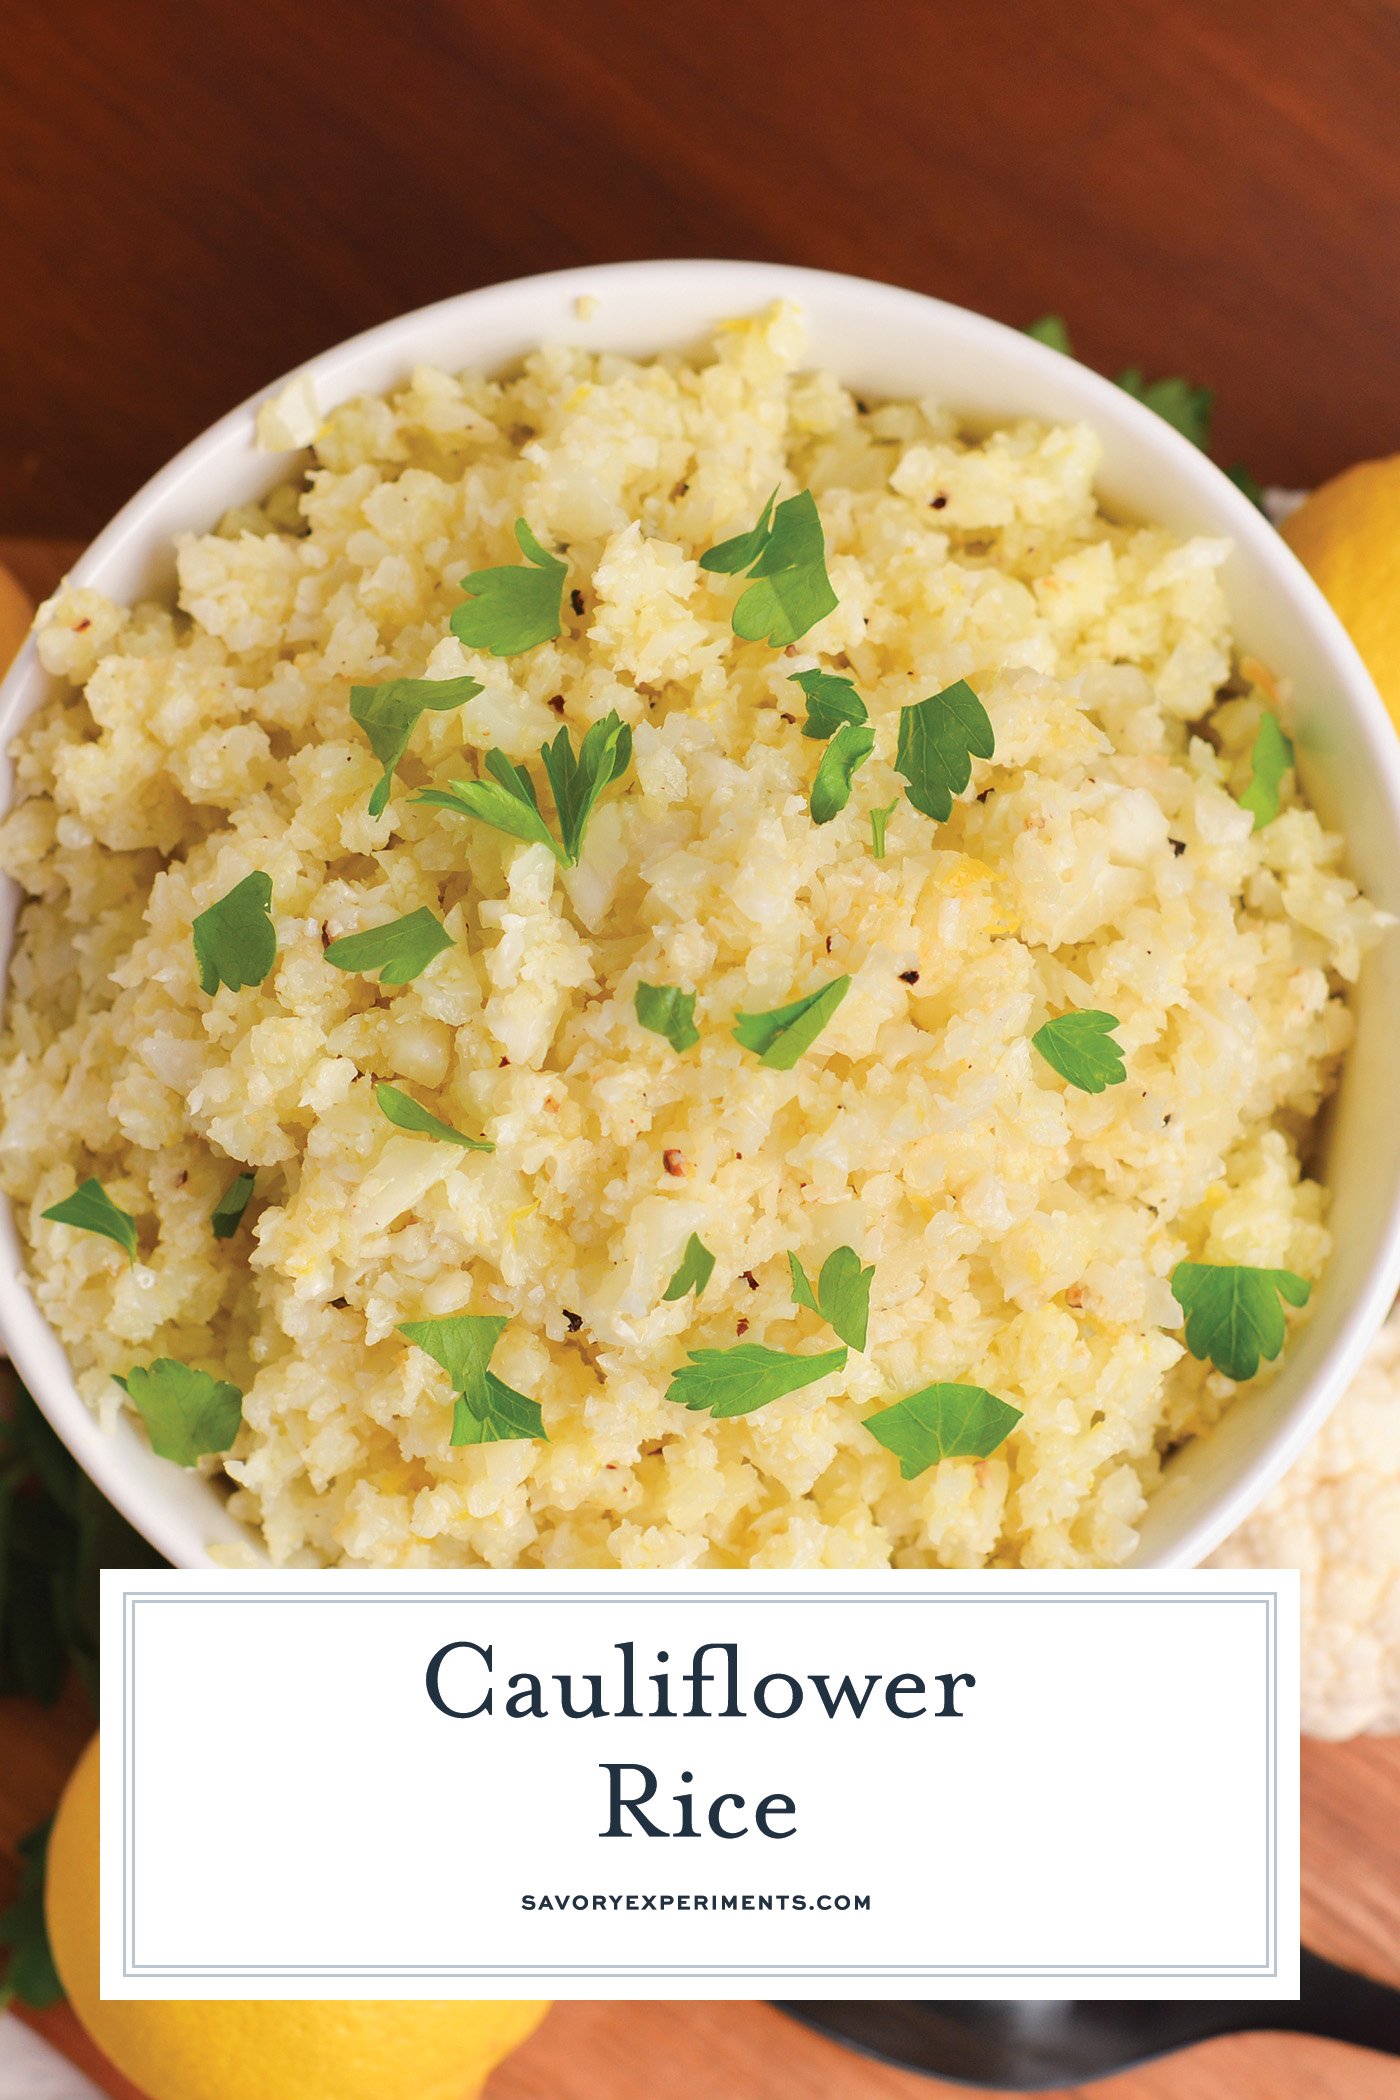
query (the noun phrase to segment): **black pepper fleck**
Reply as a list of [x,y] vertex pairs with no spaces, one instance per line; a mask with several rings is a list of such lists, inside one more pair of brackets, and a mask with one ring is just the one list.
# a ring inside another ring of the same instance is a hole
[[563,716],[565,709],[565,697],[561,694],[554,694],[547,703],[548,707],[559,716]]
[[1186,850],[1186,842],[1175,838],[1170,838],[1169,841],[1175,856],[1180,857]]
[[753,1272],[747,1270],[742,1273],[743,1279],[752,1290],[758,1289],[758,1281]]
[[899,973],[901,980],[907,984],[912,985],[918,983],[920,974],[918,969],[910,969]]
[[946,506],[949,499],[945,493],[940,493],[930,500],[930,507],[936,510],[940,510]]
[[576,588],[571,591],[570,602],[575,615],[579,617],[583,616],[585,609],[583,594],[581,589]]
[[563,1315],[571,1333],[576,1333],[581,1330],[583,1323],[581,1317],[576,1313],[567,1309],[563,1309]]
[[736,1324],[736,1333],[741,1336],[748,1331],[750,1323],[746,1317],[740,1317]]

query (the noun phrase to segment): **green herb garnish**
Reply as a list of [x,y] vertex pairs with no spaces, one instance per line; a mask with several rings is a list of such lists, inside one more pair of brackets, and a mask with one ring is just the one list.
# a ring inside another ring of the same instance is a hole
[[1172,1273],[1170,1289],[1185,1313],[1185,1345],[1195,1358],[1212,1361],[1217,1370],[1238,1383],[1254,1378],[1261,1358],[1276,1359],[1284,1344],[1287,1325],[1279,1298],[1298,1308],[1307,1304],[1311,1285],[1286,1269],[1181,1262]]
[[821,826],[832,820],[849,802],[855,773],[871,754],[874,748],[875,731],[867,725],[843,724],[835,733],[823,754],[810,794],[809,809],[814,822]]
[[1060,315],[1048,314],[1033,322],[1023,331],[1030,337],[1068,356],[1073,355],[1067,324]]
[[395,770],[405,753],[422,711],[444,712],[457,708],[484,691],[480,683],[467,675],[443,680],[399,679],[372,686],[352,686],[349,707],[353,719],[365,730],[373,753],[383,767],[382,777],[368,800],[369,814],[379,816],[387,806]]
[[505,566],[472,573],[460,582],[468,602],[455,608],[449,621],[453,632],[465,646],[484,650],[499,658],[509,658],[557,637],[561,631],[562,596],[568,563],[543,550],[524,518],[516,519],[515,538],[526,558],[526,566]]
[[247,1172],[238,1174],[220,1199],[211,1214],[210,1222],[215,1236],[220,1239],[230,1239],[238,1231],[254,1188],[255,1176]]
[[739,1013],[731,1034],[744,1047],[757,1053],[762,1063],[772,1069],[790,1070],[826,1027],[848,991],[852,980],[845,974],[820,989],[786,1005],[764,1013]]
[[704,1245],[696,1234],[692,1233],[687,1242],[681,1262],[672,1276],[663,1296],[663,1302],[675,1302],[693,1290],[697,1303],[702,1295],[712,1275],[716,1258]]
[[1146,382],[1139,368],[1132,367],[1119,374],[1115,383],[1123,390],[1152,410],[1198,448],[1205,450],[1209,443],[1213,396],[1211,389],[1195,387],[1183,377],[1172,377]]
[[97,1179],[89,1177],[82,1182],[71,1196],[50,1207],[41,1214],[43,1218],[108,1238],[123,1248],[133,1266],[137,1255],[137,1232],[134,1218],[116,1205]]
[[728,1419],[752,1413],[770,1402],[809,1385],[845,1367],[848,1352],[844,1347],[817,1355],[801,1356],[772,1349],[763,1345],[743,1343],[725,1350],[705,1349],[689,1352],[687,1364],[676,1371],[664,1396],[692,1411],[708,1411],[714,1419]]
[[496,1149],[492,1142],[467,1136],[429,1112],[409,1095],[386,1083],[377,1083],[375,1089],[376,1102],[387,1120],[403,1130],[451,1143],[463,1148],[492,1153]]
[[794,1302],[814,1312],[831,1327],[841,1340],[861,1353],[866,1349],[870,1291],[874,1273],[873,1266],[863,1268],[859,1256],[848,1245],[836,1249],[824,1262],[814,1291],[801,1261],[793,1251],[788,1254]]
[[1268,515],[1264,489],[1257,479],[1244,464],[1238,462],[1225,469],[1227,477],[1262,514]]
[[144,1367],[137,1366],[115,1379],[133,1402],[146,1427],[151,1446],[157,1455],[189,1468],[203,1455],[224,1452],[233,1444],[241,1424],[243,1396],[236,1386],[168,1358],[161,1358]]
[[507,1317],[463,1314],[401,1324],[397,1330],[446,1370],[456,1392],[450,1442],[453,1447],[516,1440],[548,1441],[539,1404],[509,1387],[489,1370],[490,1358],[508,1322]]
[[735,604],[731,622],[736,636],[747,641],[766,641],[776,649],[792,645],[839,604],[826,571],[824,534],[812,492],[805,490],[773,508],[772,497],[753,530],[721,543],[700,557],[701,569],[728,574],[749,570],[750,582]]
[[1127,1077],[1123,1053],[1110,1031],[1122,1024],[1113,1015],[1097,1010],[1075,1010],[1045,1022],[1032,1036],[1032,1043],[1041,1056],[1074,1088],[1096,1095]]
[[1251,777],[1248,785],[1239,798],[1240,806],[1252,813],[1255,831],[1262,828],[1278,817],[1280,809],[1280,788],[1284,775],[1294,766],[1295,758],[1293,743],[1283,732],[1273,711],[1266,708],[1261,715],[1251,754]]
[[99,1632],[98,1573],[103,1566],[136,1568],[162,1565],[161,1559],[120,1517],[70,1455],[22,1385],[12,1377],[7,1382],[7,1412],[0,1416],[0,1698],[20,1695],[51,1705],[61,1695],[71,1662],[94,1704],[97,1696]]
[[970,785],[972,757],[988,759],[994,755],[995,739],[991,723],[977,694],[961,679],[939,693],[901,710],[895,769],[908,781],[907,799],[917,809],[937,821],[946,821],[951,814],[953,799]]
[[985,1458],[993,1454],[1021,1418],[1023,1412],[977,1385],[936,1382],[865,1418],[863,1427],[899,1459],[902,1478],[913,1479],[943,1459],[959,1457]]
[[494,749],[484,759],[492,780],[452,781],[449,790],[426,790],[414,798],[417,802],[450,809],[522,841],[546,845],[563,868],[578,865],[588,820],[602,791],[625,772],[633,755],[631,730],[614,711],[589,728],[575,757],[568,729],[561,729],[552,743],[541,747],[541,756],[554,793],[562,843],[555,840],[539,810],[536,790],[528,771]]
[[377,971],[382,986],[398,986],[411,982],[435,957],[453,947],[453,939],[430,909],[422,906],[410,914],[369,929],[331,941],[325,949],[325,961],[347,973],[372,974]]
[[41,2011],[60,2002],[65,1994],[53,1960],[44,1913],[44,1893],[48,1844],[52,1817],[20,1839],[17,1848],[22,1866],[17,1898],[0,1916],[0,1945],[9,1951],[0,1967],[0,2014],[13,2001]]
[[897,800],[882,808],[872,808],[870,812],[873,858],[884,859],[886,850],[886,832],[889,819],[897,806]]
[[852,680],[816,669],[793,674],[789,681],[799,684],[806,698],[807,714],[802,730],[804,736],[816,739],[830,738],[845,724],[861,725],[868,721],[868,711]]
[[192,935],[201,988],[208,995],[215,994],[221,983],[234,991],[262,983],[273,967],[277,952],[276,934],[270,916],[272,880],[264,871],[254,871],[193,921]]
[[671,986],[657,986],[642,982],[637,985],[634,995],[635,1016],[643,1027],[666,1038],[679,1054],[699,1043],[700,1035],[693,1022],[697,994]]
[[702,570],[712,573],[737,574],[747,570],[764,550],[771,533],[773,512],[778,492],[776,486],[767,501],[756,525],[748,531],[717,544],[700,556],[699,565]]

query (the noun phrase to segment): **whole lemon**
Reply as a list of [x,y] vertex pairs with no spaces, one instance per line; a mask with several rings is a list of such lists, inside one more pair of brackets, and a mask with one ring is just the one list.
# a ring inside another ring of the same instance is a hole
[[548,2008],[548,2001],[422,2002],[132,2002],[100,2000],[98,1985],[99,1743],[94,1736],[69,1781],[54,1821],[48,1852],[46,1916],[56,1966],[78,2018],[110,2061],[153,2100],[470,2100],[496,2065],[534,2030]]
[[1283,523],[1282,534],[1320,586],[1355,643],[1393,719],[1400,727],[1400,458],[1399,454],[1358,464],[1321,486]]

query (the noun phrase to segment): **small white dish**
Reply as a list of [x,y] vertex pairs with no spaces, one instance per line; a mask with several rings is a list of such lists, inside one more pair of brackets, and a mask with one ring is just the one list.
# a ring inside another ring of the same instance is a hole
[[[1229,537],[1235,546],[1223,573],[1239,642],[1288,678],[1300,775],[1324,822],[1346,834],[1351,868],[1375,901],[1400,915],[1400,744],[1356,651],[1316,587],[1265,519],[1203,455],[1140,404],[1083,366],[998,323],[918,294],[856,278],[775,265],[663,260],[567,271],[467,293],[387,323],[328,351],[307,366],[321,408],[399,383],[416,363],[501,368],[543,342],[564,341],[640,355],[698,342],[717,321],[790,297],[804,308],[812,360],[872,397],[936,396],[975,423],[1019,417],[1091,423],[1105,446],[1099,492],[1110,508],[1183,532]],[[1400,940],[1388,939],[1369,960],[1356,1000],[1358,1028],[1331,1124],[1327,1155],[1334,1251],[1307,1322],[1269,1383],[1238,1398],[1214,1431],[1173,1457],[1141,1531],[1138,1565],[1189,1566],[1204,1558],[1247,1514],[1312,1436],[1348,1382],[1400,1285],[1400,1116],[1394,1112],[1393,1045],[1400,1040]],[[128,1421],[105,1434],[77,1393],[62,1350],[31,1299],[9,1207],[0,1216],[0,1335],[46,1416],[99,1486],[148,1539],[178,1566],[208,1566],[210,1544],[256,1546],[211,1483],[155,1457]],[[197,438],[133,498],[83,555],[72,576],[123,601],[173,588],[173,535],[210,526],[227,507],[263,496],[293,464],[254,448],[255,412],[281,381]],[[31,642],[0,688],[0,805],[10,796],[9,742],[48,686]],[[0,961],[7,960],[18,900],[12,886],[0,909]]]

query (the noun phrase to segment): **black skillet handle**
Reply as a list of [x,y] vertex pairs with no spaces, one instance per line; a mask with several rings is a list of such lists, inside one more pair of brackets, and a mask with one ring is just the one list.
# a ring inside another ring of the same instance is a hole
[[1297,2004],[1282,2004],[1273,2008],[1268,2025],[1323,2036],[1400,2057],[1400,1991],[1333,1963],[1305,1947],[1301,1951],[1301,1997]]

